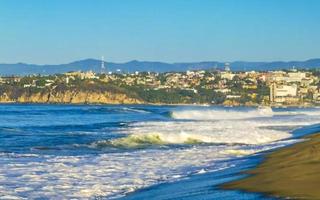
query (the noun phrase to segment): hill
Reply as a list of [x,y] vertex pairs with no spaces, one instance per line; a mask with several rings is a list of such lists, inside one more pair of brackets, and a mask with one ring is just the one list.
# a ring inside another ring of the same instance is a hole
[[[91,70],[95,72],[101,72],[101,61],[96,59],[85,59],[65,64],[53,65],[40,65],[23,63],[9,64],[0,64],[0,75],[18,75],[41,74],[48,74],[63,73],[71,71],[87,71]],[[164,72],[177,71],[179,72],[189,70],[212,69],[214,68],[219,69],[223,69],[224,65],[224,62],[211,61],[203,62],[179,63],[152,62],[148,61],[141,61],[133,60],[133,61],[122,63],[105,62],[108,71],[115,71],[119,69],[123,72],[148,71],[157,72]],[[320,67],[320,59],[311,59],[304,61],[293,61],[285,62],[281,61],[271,62],[255,62],[237,61],[229,63],[233,71],[249,71],[253,70],[257,71],[289,69],[294,66],[297,68],[316,68]]]

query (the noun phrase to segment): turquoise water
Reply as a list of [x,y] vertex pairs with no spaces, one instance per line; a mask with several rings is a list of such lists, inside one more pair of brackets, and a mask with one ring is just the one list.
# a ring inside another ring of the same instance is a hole
[[149,106],[139,105],[135,106],[43,105],[0,105],[0,199],[35,199],[39,198],[60,199],[92,199],[96,198],[109,199],[113,198],[138,199],[267,199],[259,194],[250,194],[237,191],[222,191],[216,186],[220,183],[237,178],[239,170],[253,167],[260,159],[259,153],[297,142],[297,136],[318,131],[320,108],[292,108],[288,109],[203,107],[199,106]]

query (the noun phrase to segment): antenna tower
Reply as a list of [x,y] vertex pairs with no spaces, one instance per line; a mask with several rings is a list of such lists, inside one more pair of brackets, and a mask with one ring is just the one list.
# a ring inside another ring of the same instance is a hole
[[104,73],[106,73],[106,69],[105,65],[104,56],[102,56],[101,59],[101,71],[102,75]]

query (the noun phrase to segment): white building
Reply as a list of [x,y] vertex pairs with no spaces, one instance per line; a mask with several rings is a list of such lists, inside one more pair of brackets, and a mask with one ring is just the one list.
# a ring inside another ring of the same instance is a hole
[[230,72],[221,72],[220,76],[221,76],[222,79],[232,80],[235,76],[236,75]]
[[220,92],[226,94],[226,93],[230,93],[231,91],[232,90],[228,88],[224,88],[222,89],[217,89],[213,90],[216,92]]
[[270,101],[272,102],[281,103],[286,102],[297,101],[298,99],[297,93],[298,89],[297,85],[296,84],[288,85],[277,85],[276,83],[272,83],[270,87]]
[[81,72],[82,71],[78,71],[74,72],[69,72],[64,74],[68,77],[79,77],[81,79],[93,79],[98,78],[93,71]]
[[306,73],[302,72],[289,72],[288,74],[287,81],[290,82],[301,82],[302,80],[302,79],[306,78]]
[[280,71],[276,71],[278,72],[273,72],[271,77],[271,81],[282,82],[287,82],[291,83],[296,82],[300,82],[307,77],[305,72],[291,72],[287,73]]

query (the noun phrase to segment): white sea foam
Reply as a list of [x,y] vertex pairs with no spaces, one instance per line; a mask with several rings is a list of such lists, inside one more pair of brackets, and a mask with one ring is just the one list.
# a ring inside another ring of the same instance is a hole
[[263,107],[261,108],[246,110],[229,109],[227,110],[219,108],[213,109],[179,109],[172,111],[171,116],[176,119],[200,120],[223,120],[242,119],[265,118],[275,116],[284,116],[286,115],[291,116],[299,116],[303,115],[310,116],[320,116],[320,109],[316,108],[299,108],[288,110],[274,110],[269,107]]
[[[122,147],[140,147],[144,145],[188,144],[204,143],[221,144],[264,144],[279,140],[285,139],[291,136],[290,131],[298,127],[319,123],[320,121],[315,111],[311,110],[279,111],[274,111],[270,108],[265,108],[261,109],[252,109],[248,111],[212,109],[205,109],[177,110],[172,112],[172,117],[179,120],[168,121],[144,122],[140,122],[130,125],[128,129],[122,131],[129,136],[122,138],[108,141],[104,144]],[[282,127],[282,129],[277,129],[274,127]],[[98,142],[99,146],[104,142]],[[187,119],[189,121],[180,121]]]
[[274,113],[277,115],[300,115],[315,116],[319,116],[320,114],[320,109],[318,108],[303,108],[299,109],[295,109],[287,111],[278,111]]
[[[138,122],[121,129],[121,133],[127,133],[126,137],[92,144],[94,148],[102,144],[112,145],[120,148],[124,147],[128,148],[147,145],[193,144],[182,148],[147,148],[116,153],[110,153],[97,155],[77,156],[55,156],[51,155],[31,156],[23,156],[19,154],[0,154],[0,199],[8,197],[17,198],[36,199],[44,196],[53,199],[85,199],[99,197],[115,198],[131,191],[165,181],[172,181],[183,178],[191,174],[219,170],[235,165],[234,161],[230,162],[226,161],[233,156],[238,157],[255,153],[286,145],[296,141],[282,140],[291,137],[290,131],[298,125],[308,125],[320,122],[317,111],[299,111],[281,112],[268,109],[243,111],[231,110],[230,111],[208,109],[172,111],[173,121],[160,121]],[[272,126],[289,126],[285,129],[277,129]],[[204,146],[198,143],[207,143]],[[223,143],[225,145],[214,145]]]
[[181,119],[202,120],[212,120],[233,119],[244,119],[262,117],[272,117],[274,113],[271,108],[268,107],[246,111],[233,110],[211,109],[204,110],[204,109],[198,110],[200,109],[184,110],[177,110],[172,112],[172,117],[176,119]]
[[[23,159],[14,159],[11,157],[0,157],[1,161],[0,176],[0,199],[10,196],[15,198],[26,197],[29,199],[34,199],[46,196],[51,199],[85,199],[99,197],[115,198],[132,191],[161,182],[168,181],[172,181],[183,178],[192,173],[204,173],[210,171],[221,170],[230,167],[234,163],[223,162],[219,162],[227,159],[234,155],[227,154],[225,150],[236,151],[242,146],[195,146],[191,148],[181,149],[153,150],[149,149],[124,153],[117,153],[105,154],[97,156],[41,156],[36,160],[30,157],[26,157]],[[255,153],[267,149],[271,147],[260,147],[249,153]],[[279,143],[279,146],[285,145]]]
[[169,122],[145,122],[137,123],[126,131],[129,135],[127,137],[118,139],[111,141],[113,145],[133,147],[145,144],[157,144],[161,145],[166,144],[192,144],[196,143],[235,144],[262,144],[290,137],[292,135],[287,132],[269,129],[261,129],[258,122],[246,121],[233,121],[232,123],[229,121],[202,121],[192,122],[194,121],[182,122],[171,121]]

